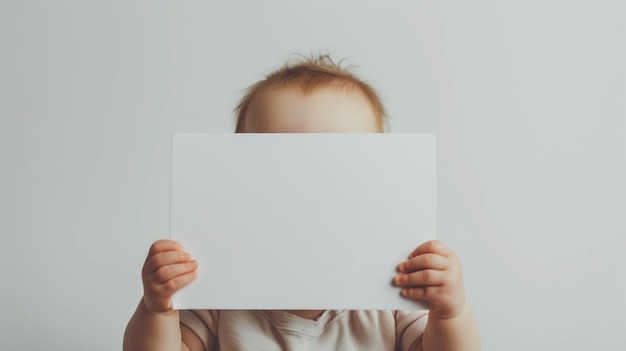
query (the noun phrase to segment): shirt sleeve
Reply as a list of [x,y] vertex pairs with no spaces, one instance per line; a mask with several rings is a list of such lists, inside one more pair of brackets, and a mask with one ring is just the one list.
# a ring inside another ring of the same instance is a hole
[[200,339],[206,348],[210,340],[215,341],[215,337],[217,334],[217,327],[219,319],[219,310],[180,310],[180,323],[184,325],[194,332]]
[[393,312],[396,324],[396,343],[402,351],[408,351],[413,342],[424,333],[428,318],[429,310],[397,310]]

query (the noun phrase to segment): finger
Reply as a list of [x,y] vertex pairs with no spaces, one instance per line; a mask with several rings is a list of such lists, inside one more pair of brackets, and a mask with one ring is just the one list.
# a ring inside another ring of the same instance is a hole
[[198,274],[197,270],[195,270],[190,272],[173,278],[169,280],[162,285],[165,290],[169,293],[173,293],[179,290],[188,285],[192,282],[197,278]]
[[169,280],[178,276],[183,275],[190,272],[195,270],[198,266],[197,261],[193,260],[184,263],[172,264],[161,267],[154,272],[154,277],[158,283],[164,283]]
[[182,288],[188,285],[196,279],[198,275],[197,270],[192,271],[175,277],[162,284],[151,286],[146,290],[144,290],[144,302],[149,310],[160,312],[171,310],[171,299],[172,295]]
[[414,287],[412,288],[404,288],[401,292],[402,296],[412,299],[426,301],[430,301],[439,294],[437,287]]
[[185,251],[181,244],[176,241],[170,240],[156,240],[151,246],[147,255],[146,262],[152,258],[156,254],[161,252],[178,250],[181,251]]
[[167,251],[155,254],[144,266],[145,273],[153,273],[163,266],[179,263],[183,263],[188,261],[191,259],[191,255],[189,253],[181,251]]
[[402,286],[439,286],[445,284],[445,271],[433,270],[427,269],[429,270],[423,270],[406,274],[401,273],[396,276],[394,281],[397,285]]
[[448,266],[448,258],[444,256],[438,254],[430,253],[426,253],[415,257],[403,262],[398,265],[398,270],[405,273],[410,272],[426,269],[445,270]]
[[423,254],[428,253],[434,253],[439,254],[445,256],[450,256],[455,253],[451,250],[444,244],[440,241],[436,240],[432,240],[424,243],[419,246],[413,251],[409,257],[410,258]]

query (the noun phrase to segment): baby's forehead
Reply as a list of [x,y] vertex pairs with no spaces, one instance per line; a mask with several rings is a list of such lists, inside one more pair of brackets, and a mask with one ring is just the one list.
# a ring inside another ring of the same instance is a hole
[[329,88],[319,88],[309,92],[297,87],[282,87],[267,90],[260,92],[253,97],[245,117],[248,131],[277,132],[358,132],[367,131],[374,132],[379,131],[377,118],[374,110],[365,95],[356,90],[338,89],[333,87]]

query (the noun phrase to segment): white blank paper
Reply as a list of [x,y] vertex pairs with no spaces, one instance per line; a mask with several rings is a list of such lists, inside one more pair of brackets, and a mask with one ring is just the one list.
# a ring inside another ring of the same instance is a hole
[[400,289],[391,284],[398,265],[421,243],[435,238],[436,212],[435,134],[233,134],[173,133],[172,145],[171,238],[180,242],[198,262],[198,279],[174,296],[173,307],[179,309],[418,309],[423,307],[400,296]]

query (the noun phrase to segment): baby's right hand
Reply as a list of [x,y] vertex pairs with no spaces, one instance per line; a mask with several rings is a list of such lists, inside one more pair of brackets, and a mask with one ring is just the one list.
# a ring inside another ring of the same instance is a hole
[[175,292],[191,283],[197,276],[197,264],[178,242],[170,240],[160,240],[153,243],[150,249],[142,270],[142,276],[144,292],[143,301],[148,311],[152,313],[165,313],[171,311],[171,298]]

